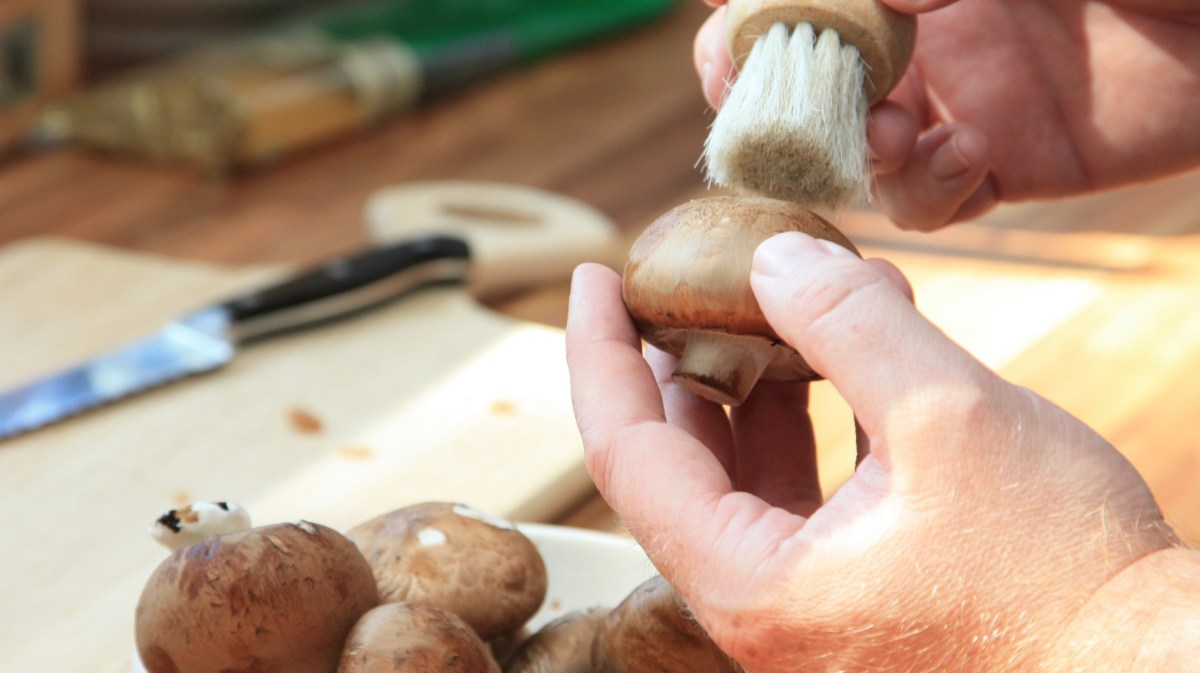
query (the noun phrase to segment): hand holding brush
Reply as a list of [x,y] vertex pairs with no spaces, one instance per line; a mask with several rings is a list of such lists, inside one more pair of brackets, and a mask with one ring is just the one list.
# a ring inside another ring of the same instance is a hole
[[[880,0],[897,13],[916,16],[919,27],[912,63],[888,96],[871,106],[865,134],[870,146],[863,184],[869,184],[876,204],[903,228],[928,230],[978,216],[1000,202],[1069,196],[1165,177],[1200,165],[1200,128],[1194,112],[1200,108],[1200,12],[1194,4],[1172,0],[1127,0],[1119,3],[1078,0]],[[721,8],[697,34],[695,56],[706,98],[718,109],[731,94],[725,81],[738,81],[746,71],[736,72],[727,31],[726,9]]]
[[916,21],[912,16],[897,12],[875,0],[730,0],[723,23],[731,57],[741,71],[713,125],[705,147],[705,162],[711,181],[811,207],[834,209],[864,202],[867,192],[867,106],[882,99],[895,85],[908,66],[915,41]]

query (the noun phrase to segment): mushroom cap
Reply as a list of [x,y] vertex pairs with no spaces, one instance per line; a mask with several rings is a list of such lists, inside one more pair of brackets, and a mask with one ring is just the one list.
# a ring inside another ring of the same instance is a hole
[[471,627],[454,614],[431,605],[412,603],[386,603],[367,612],[355,625],[347,638],[337,669],[338,673],[500,673],[500,668],[491,656],[485,644]]
[[135,623],[138,654],[148,673],[220,673],[224,671],[254,671],[264,673],[328,673],[335,668],[347,633],[362,614],[378,603],[378,592],[369,566],[352,543],[338,532],[320,525],[302,522],[271,525],[209,538],[176,551],[159,565],[147,582],[137,605]]
[[505,661],[504,673],[592,673],[592,647],[597,630],[609,612],[610,608],[594,607],[590,609],[572,611],[550,622],[529,638]]
[[640,673],[647,670],[662,673],[737,673],[741,669],[719,649],[695,620],[681,595],[660,575],[649,579],[632,592],[605,618],[595,636],[592,656],[595,673]]
[[749,284],[753,255],[759,244],[776,234],[795,231],[833,242],[859,254],[853,243],[821,216],[795,203],[766,198],[723,196],[690,201],[665,213],[647,227],[632,246],[624,271],[623,296],[626,307],[645,340],[662,350],[681,356],[691,330],[758,337],[778,346],[777,352],[762,377],[777,380],[813,380],[819,378],[796,351],[782,342],[763,314]]
[[534,544],[508,521],[488,516],[466,505],[451,503],[422,503],[384,514],[351,529],[346,535],[358,545],[374,572],[384,602],[417,602],[431,604],[456,614],[486,640],[518,630],[538,609],[546,596],[547,578],[545,565]]

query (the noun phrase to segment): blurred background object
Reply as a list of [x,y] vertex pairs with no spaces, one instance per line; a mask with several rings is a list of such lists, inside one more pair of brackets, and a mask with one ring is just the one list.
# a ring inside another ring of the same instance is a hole
[[242,34],[263,30],[299,11],[355,3],[332,0],[87,0],[85,19],[85,75],[89,81],[98,81],[134,67],[150,63],[181,52],[202,47]]
[[90,75],[97,80],[93,87],[45,111],[30,136],[35,145],[47,147],[76,143],[109,151],[195,165],[213,174],[227,174],[236,169],[269,164],[294,152],[368,126],[439,93],[455,89],[486,76],[637,25],[657,17],[676,4],[676,0],[377,0],[332,3],[325,0],[220,0],[161,3],[148,0],[93,0],[88,13],[86,40]]
[[20,138],[45,103],[64,94],[74,86],[78,80],[80,59],[80,2],[76,0],[3,0],[0,4],[0,153],[8,150]]

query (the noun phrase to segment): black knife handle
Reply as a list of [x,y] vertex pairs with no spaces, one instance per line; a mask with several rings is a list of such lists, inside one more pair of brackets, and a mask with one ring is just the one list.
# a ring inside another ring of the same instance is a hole
[[353,256],[334,260],[275,285],[231,298],[220,305],[229,313],[234,340],[243,341],[331,320],[369,307],[430,283],[464,280],[470,249],[462,239],[444,236],[431,236],[384,247],[376,247]]

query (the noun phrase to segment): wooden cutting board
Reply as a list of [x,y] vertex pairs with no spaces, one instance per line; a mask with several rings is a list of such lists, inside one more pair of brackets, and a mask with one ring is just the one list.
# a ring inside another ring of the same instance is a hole
[[[2,671],[129,671],[134,606],[146,577],[166,553],[147,537],[148,524],[167,509],[196,500],[231,500],[246,506],[258,523],[305,519],[344,529],[379,513],[421,500],[457,500],[496,514],[523,520],[545,520],[586,496],[589,485],[572,416],[561,331],[508,318],[485,309],[461,286],[425,289],[358,318],[248,346],[223,370],[173,384],[0,444],[0,659]],[[176,315],[281,275],[282,269],[224,268],[144,256],[59,240],[32,240],[0,250],[0,390],[10,387],[151,331]],[[560,277],[585,258],[611,262],[612,227],[602,217],[575,203],[542,194],[475,185],[439,186],[437,196],[454,195],[453,208],[439,208],[427,189],[383,193],[368,207],[368,225],[376,238],[387,239],[427,229],[452,230],[471,240],[480,271],[471,284],[495,291]],[[521,261],[503,273],[506,261]]]

